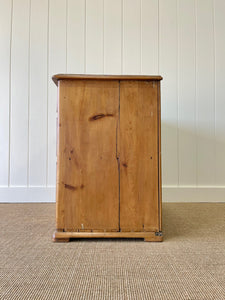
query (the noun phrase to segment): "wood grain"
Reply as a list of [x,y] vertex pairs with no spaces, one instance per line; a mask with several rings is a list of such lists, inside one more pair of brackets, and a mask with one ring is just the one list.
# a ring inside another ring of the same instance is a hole
[[113,81],[101,82],[94,80],[77,80],[76,82],[69,80],[59,82],[59,113],[58,134],[59,140],[58,145],[57,186],[57,228],[67,231],[86,230],[98,229],[105,230],[119,230],[119,205],[118,201],[119,195],[119,188],[118,171],[116,155],[116,145],[118,116],[119,94],[119,85],[118,81]]
[[161,125],[160,84],[158,80],[135,80],[133,75],[130,80],[99,80],[94,77],[86,79],[78,77],[59,79],[58,139],[57,190],[57,231],[54,236],[55,241],[61,239],[67,242],[69,238],[90,237],[141,237],[148,241],[163,240],[154,233],[161,231]]
[[158,142],[158,118],[157,91],[158,87],[156,82],[142,81],[122,81],[120,84],[120,139],[119,143],[120,147],[120,227],[122,231],[155,231],[159,230],[158,213]]

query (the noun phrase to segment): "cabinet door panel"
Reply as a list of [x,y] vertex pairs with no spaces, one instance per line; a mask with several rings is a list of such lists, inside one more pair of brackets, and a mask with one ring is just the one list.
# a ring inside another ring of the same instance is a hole
[[59,230],[62,229],[66,231],[81,231],[100,230],[115,231],[119,230],[119,181],[118,168],[116,156],[117,146],[118,115],[119,99],[119,81],[113,81],[78,80],[73,81],[68,80],[59,82],[59,95],[58,154],[57,199],[57,225]]
[[157,83],[149,81],[120,81],[120,137],[119,141],[120,149],[120,225],[121,231],[159,231],[159,215],[158,192],[158,120],[157,97],[157,91],[158,87]]

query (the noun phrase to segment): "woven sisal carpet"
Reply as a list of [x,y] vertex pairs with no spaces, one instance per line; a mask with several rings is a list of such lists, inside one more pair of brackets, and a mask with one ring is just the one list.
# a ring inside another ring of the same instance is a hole
[[0,204],[0,223],[1,227],[0,240],[0,265],[1,269],[0,278],[0,299],[18,300],[61,299],[152,299],[156,300],[161,299],[189,299],[206,299],[225,300],[225,203],[210,204],[206,203],[181,204],[177,203],[163,203],[164,243],[148,243],[138,239],[108,240],[75,240],[69,243],[51,243],[51,236],[54,230],[54,224],[55,204]]

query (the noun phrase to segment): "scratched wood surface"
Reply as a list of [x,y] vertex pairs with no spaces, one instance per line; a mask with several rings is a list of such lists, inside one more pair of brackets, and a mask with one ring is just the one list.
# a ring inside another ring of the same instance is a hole
[[120,152],[120,225],[121,231],[159,231],[159,214],[158,191],[158,114],[157,95],[158,87],[157,82],[143,81],[120,81],[120,136],[119,144]]
[[119,82],[117,81],[76,80],[75,82],[70,80],[63,80],[59,82],[59,109],[58,132],[58,151],[57,174],[57,231],[85,231],[98,230],[119,231],[119,179],[116,155],[117,148],[119,91]]

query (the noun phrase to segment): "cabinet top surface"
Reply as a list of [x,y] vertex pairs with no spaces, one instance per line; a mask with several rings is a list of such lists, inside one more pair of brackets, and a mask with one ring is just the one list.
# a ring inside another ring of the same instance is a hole
[[63,80],[88,80],[86,79],[95,80],[143,80],[158,81],[162,80],[162,77],[157,75],[158,76],[142,75],[98,75],[78,74],[57,74],[53,76],[52,77],[52,78],[55,84],[58,85],[58,81]]

